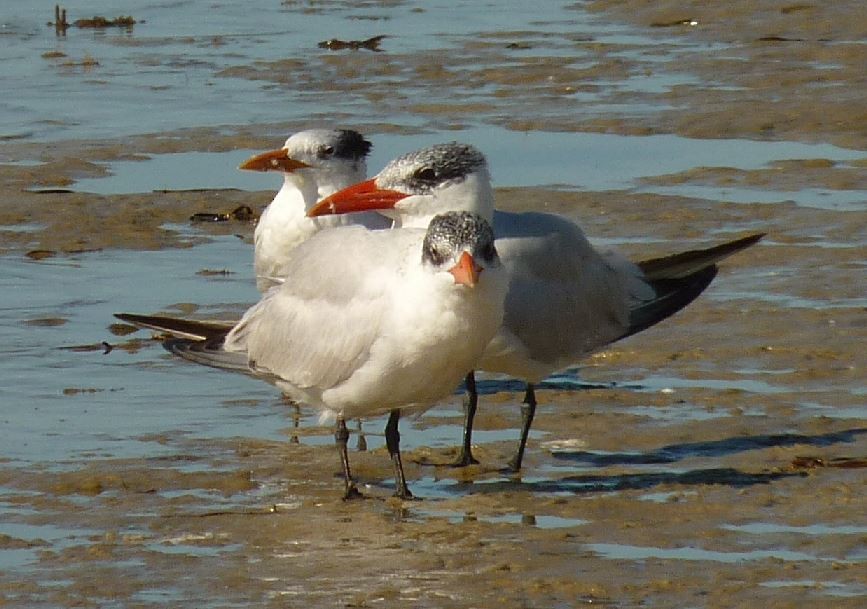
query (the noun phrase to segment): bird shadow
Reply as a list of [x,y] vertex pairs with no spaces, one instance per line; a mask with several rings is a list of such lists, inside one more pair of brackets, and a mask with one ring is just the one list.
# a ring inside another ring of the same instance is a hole
[[651,451],[640,453],[598,453],[586,451],[552,451],[552,456],[558,460],[597,466],[659,464],[672,463],[691,457],[718,457],[753,450],[774,447],[787,447],[797,445],[816,447],[823,447],[838,443],[851,443],[867,432],[867,427],[815,435],[793,434],[775,434],[733,437],[709,441],[670,444]]
[[[663,485],[699,486],[708,485],[721,485],[739,488],[771,483],[784,478],[808,476],[804,468],[794,466],[790,469],[759,472],[748,472],[729,467],[717,467],[694,469],[687,471],[665,471],[605,474],[575,474],[551,480],[524,480],[518,477],[476,481],[458,481],[442,489],[446,494],[457,495],[484,493],[523,492],[557,494],[561,493],[580,494],[629,490],[646,490]],[[735,437],[714,441],[672,444],[644,453],[627,453],[601,454],[584,451],[558,451],[552,454],[556,459],[599,467],[615,465],[643,465],[668,464],[692,457],[716,457],[757,449],[798,445],[822,447],[838,443],[852,443],[867,432],[867,427],[815,435],[791,434],[777,434]]]
[[442,489],[447,493],[455,495],[500,493],[505,492],[527,492],[545,494],[583,494],[629,490],[648,490],[659,485],[678,485],[689,486],[722,485],[738,488],[770,483],[777,480],[794,476],[800,477],[808,474],[800,471],[782,471],[754,473],[741,471],[734,468],[707,468],[681,472],[650,472],[604,475],[593,474],[568,476],[554,480],[537,480],[529,481],[518,479],[487,481],[459,481]]
[[[642,385],[634,383],[621,384],[613,382],[607,383],[594,383],[582,381],[574,377],[567,377],[563,375],[561,380],[543,381],[534,385],[536,390],[561,390],[568,388],[575,390],[606,389],[616,388],[621,389],[638,390],[645,389]],[[522,393],[526,390],[526,382],[514,379],[476,379],[476,390],[479,395],[492,395],[503,392]],[[465,386],[462,382],[455,394],[465,394]]]

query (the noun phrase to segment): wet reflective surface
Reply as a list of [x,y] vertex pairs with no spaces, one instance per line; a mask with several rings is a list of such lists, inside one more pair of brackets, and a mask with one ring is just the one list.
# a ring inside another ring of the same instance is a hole
[[[510,606],[864,606],[866,409],[863,347],[867,306],[867,135],[863,131],[863,22],[849,4],[787,6],[736,2],[683,9],[680,3],[593,3],[275,2],[259,3],[93,2],[68,6],[69,18],[134,16],[133,29],[53,31],[53,3],[25,3],[0,10],[0,72],[9,94],[0,99],[0,433],[0,604],[11,607]],[[364,422],[365,450],[349,454],[367,500],[342,504],[332,431],[307,410],[296,411],[265,383],[172,360],[146,332],[129,333],[111,315],[122,310],[233,319],[258,297],[252,279],[251,221],[189,222],[193,214],[267,205],[279,178],[236,171],[238,163],[313,122],[361,128],[374,142],[373,172],[398,153],[453,138],[477,144],[489,158],[501,208],[559,212],[579,222],[595,242],[641,259],[706,245],[758,230],[770,233],[761,244],[725,262],[711,289],[684,313],[548,379],[538,388],[539,407],[521,477],[503,471],[518,434],[523,386],[514,380],[481,374],[475,451],[481,465],[452,469],[462,420],[459,394],[401,426],[408,479],[419,501],[395,501],[380,419]],[[327,39],[362,40],[381,34],[380,51],[319,48]]]

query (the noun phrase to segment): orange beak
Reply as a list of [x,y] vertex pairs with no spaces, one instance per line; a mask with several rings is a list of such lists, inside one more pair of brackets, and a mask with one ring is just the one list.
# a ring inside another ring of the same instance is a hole
[[456,284],[462,284],[471,287],[475,286],[478,282],[479,276],[483,269],[476,264],[472,256],[468,252],[464,251],[456,265],[452,267],[449,271],[453,276]]
[[277,171],[290,172],[307,167],[310,165],[296,160],[288,156],[288,152],[285,148],[261,153],[250,158],[240,165],[238,169],[256,171]]
[[331,215],[373,210],[390,209],[400,200],[407,197],[407,194],[391,190],[381,189],[376,186],[374,179],[369,179],[339,191],[321,200],[307,212],[308,217]]

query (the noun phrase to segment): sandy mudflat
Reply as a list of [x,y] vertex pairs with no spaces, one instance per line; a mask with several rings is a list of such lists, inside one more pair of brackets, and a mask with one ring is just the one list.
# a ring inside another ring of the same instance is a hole
[[[592,235],[638,259],[696,247],[758,231],[769,233],[762,243],[726,261],[711,289],[681,315],[582,362],[582,368],[539,389],[540,406],[521,479],[501,474],[518,432],[520,393],[506,390],[483,397],[477,423],[480,465],[462,470],[432,465],[452,458],[460,429],[459,397],[402,427],[410,485],[422,500],[402,503],[390,497],[390,468],[381,437],[370,435],[371,450],[350,454],[368,500],[341,503],[337,458],[329,434],[308,415],[299,429],[267,389],[210,377],[217,389],[194,383],[187,368],[176,368],[144,333],[120,336],[107,312],[85,339],[68,339],[104,283],[135,282],[135,275],[95,266],[132,254],[144,265],[162,252],[202,282],[219,282],[196,256],[202,243],[237,243],[242,256],[253,227],[249,221],[190,226],[191,213],[248,205],[260,211],[271,193],[222,190],[100,195],[74,192],[76,180],[103,175],[106,163],[139,154],[264,148],[274,144],[271,133],[299,127],[289,124],[190,129],[179,138],[158,134],[121,140],[65,141],[49,147],[24,141],[3,142],[5,159],[39,159],[43,164],[0,164],[0,251],[35,299],[54,284],[26,284],[27,273],[56,272],[59,283],[80,276],[78,292],[58,295],[59,306],[14,310],[3,318],[9,353],[33,360],[34,378],[13,369],[16,410],[61,421],[45,443],[65,443],[64,422],[151,396],[138,382],[149,375],[176,383],[166,395],[153,388],[154,409],[177,408],[176,417],[201,407],[242,425],[217,436],[169,415],[149,422],[148,432],[105,431],[105,446],[54,460],[0,456],[4,526],[0,530],[0,607],[665,607],[863,607],[867,598],[867,356],[867,161],[817,158],[778,161],[761,167],[703,166],[647,177],[633,192],[500,187],[497,204],[506,209],[544,209],[573,217]],[[473,37],[439,70],[420,52],[371,54],[325,55],[292,64],[292,80],[327,96],[339,85],[374,102],[380,116],[356,117],[372,138],[413,129],[387,126],[383,118],[398,108],[443,126],[478,120],[517,129],[831,144],[855,151],[867,150],[866,15],[859,2],[824,3],[734,2],[701,4],[596,1],[588,4],[593,17],[631,26],[637,38],[614,43],[541,36],[545,24]],[[230,77],[280,84],[288,65],[275,59],[235,68]],[[464,102],[441,94],[457,75],[493,89]],[[571,118],[561,97],[579,92],[598,97],[598,114]],[[660,64],[683,83],[657,91],[638,86]],[[243,429],[243,420],[262,416],[279,422],[269,438]],[[104,340],[124,350],[72,353],[55,348]],[[594,59],[591,67],[561,62],[564,47]],[[133,456],[111,446],[129,435],[146,450]],[[241,311],[243,302],[217,301],[200,314]],[[50,390],[52,376],[77,369],[80,380]],[[416,88],[404,97],[388,93],[409,72]],[[165,294],[155,307],[180,306],[184,295]],[[366,423],[367,432],[380,432],[384,420]],[[752,201],[763,193],[774,193],[776,202]],[[594,388],[569,388],[578,379]],[[599,91],[601,81],[622,85]],[[49,346],[32,347],[36,334]]]

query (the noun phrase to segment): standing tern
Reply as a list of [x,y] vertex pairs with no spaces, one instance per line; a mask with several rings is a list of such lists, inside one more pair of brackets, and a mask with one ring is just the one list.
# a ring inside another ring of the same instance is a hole
[[[260,216],[254,235],[254,265],[258,290],[263,292],[284,279],[287,258],[292,250],[324,228],[355,224],[376,229],[391,227],[391,221],[378,213],[360,213],[343,217],[311,218],[305,214],[317,201],[366,177],[366,158],[372,146],[358,131],[347,129],[309,129],[290,135],[282,148],[255,155],[240,165],[240,169],[254,171],[282,171],[284,180],[282,186]],[[214,340],[225,336],[236,322],[200,321],[173,317],[119,313],[114,316],[138,327],[160,331],[182,338]]]
[[[269,205],[263,210],[254,232],[254,265],[257,288],[263,293],[286,277],[287,256],[296,247],[321,230],[342,225],[359,224],[371,229],[389,228],[392,222],[378,213],[362,213],[344,217],[310,218],[305,212],[322,198],[367,177],[366,158],[372,146],[358,131],[347,129],[310,129],[295,133],[286,140],[282,148],[255,155],[240,165],[240,169],[254,171],[280,171],[283,175],[283,184]],[[120,313],[115,316],[140,328],[148,328],[183,338],[216,340],[225,336],[235,322],[207,322],[163,316]]]
[[345,482],[344,499],[360,495],[351,478],[346,446],[348,435],[344,419],[390,413],[384,434],[394,470],[397,497],[410,498],[400,459],[398,424],[401,408],[422,409],[449,395],[478,360],[502,322],[507,281],[494,244],[493,231],[485,219],[465,211],[450,211],[432,218],[426,230],[370,231],[358,226],[322,231],[299,246],[286,258],[287,281],[269,290],[226,335],[213,340],[171,339],[163,343],[169,351],[200,364],[241,371],[270,381],[298,403],[311,405],[337,419],[336,441],[340,452]]
[[347,224],[359,224],[371,229],[389,228],[392,222],[378,213],[364,213],[342,218],[311,218],[305,214],[317,201],[339,190],[366,178],[366,159],[372,144],[356,131],[345,129],[312,129],[296,133],[289,137],[282,148],[255,155],[240,165],[240,169],[258,171],[282,171],[284,179],[283,185],[261,215],[254,233],[254,265],[258,291],[265,291],[286,277],[287,256],[292,250],[322,229]]
[[[493,222],[497,249],[510,279],[503,324],[475,368],[509,375],[526,381],[520,442],[508,467],[519,472],[536,405],[534,385],[556,371],[570,367],[590,353],[666,319],[693,301],[715,278],[718,261],[757,242],[764,235],[756,234],[715,247],[636,263],[615,252],[595,250],[577,224],[551,213],[512,213],[494,210],[494,198],[485,157],[472,146],[455,143],[433,146],[398,157],[373,178],[326,197],[307,213],[312,216],[375,210],[395,220],[395,226],[422,227],[432,215],[447,210],[469,210]],[[466,376],[467,396],[462,450],[456,465],[475,463],[471,450],[471,435],[477,400],[473,372]]]
[[[357,224],[373,229],[390,228],[391,220],[377,213],[363,213],[325,218],[310,218],[305,214],[317,201],[366,177],[366,158],[372,146],[359,132],[348,129],[310,129],[291,134],[282,148],[255,155],[240,165],[239,169],[255,171],[282,171],[284,179],[282,186],[262,213],[254,232],[254,265],[258,291],[264,292],[285,278],[287,259],[293,249],[321,230],[332,227]],[[138,327],[165,332],[180,338],[216,339],[226,335],[235,322],[207,322],[163,316],[120,313],[114,316]]]

